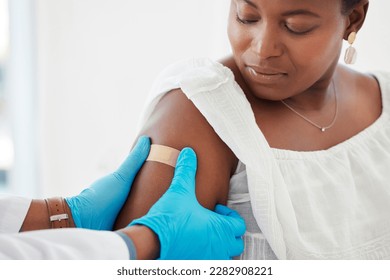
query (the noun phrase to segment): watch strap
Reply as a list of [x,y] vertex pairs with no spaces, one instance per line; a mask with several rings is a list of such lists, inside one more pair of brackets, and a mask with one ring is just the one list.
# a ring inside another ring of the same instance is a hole
[[54,198],[49,198],[45,199],[49,215],[49,219],[51,226],[51,228],[55,229],[56,228],[66,228],[70,227],[69,218],[69,213],[67,213],[64,199],[61,197],[52,197]]

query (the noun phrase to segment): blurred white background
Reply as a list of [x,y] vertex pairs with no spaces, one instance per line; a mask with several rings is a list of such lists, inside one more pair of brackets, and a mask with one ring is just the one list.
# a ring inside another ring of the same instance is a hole
[[[0,190],[37,197],[57,195],[75,195],[93,181],[116,168],[131,148],[137,133],[137,123],[149,89],[156,75],[167,65],[182,58],[204,56],[218,59],[228,54],[230,50],[226,34],[226,21],[230,0],[157,0],[143,1],[119,0],[10,0],[10,39],[8,57],[5,64],[7,85],[5,92],[7,109],[1,116],[4,130],[12,135],[13,150],[0,141],[0,166],[7,150],[12,173],[8,178],[8,187]],[[366,24],[358,35],[355,47],[358,51],[358,62],[352,67],[366,71],[381,69],[390,70],[390,35],[386,27],[390,25],[390,17],[386,14],[390,7],[390,0],[372,0]]]

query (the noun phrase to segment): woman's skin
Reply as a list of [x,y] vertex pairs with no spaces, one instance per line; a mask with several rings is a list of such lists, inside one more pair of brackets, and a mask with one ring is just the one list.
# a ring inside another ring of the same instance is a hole
[[[229,17],[228,34],[233,54],[221,62],[233,71],[236,81],[243,90],[252,107],[257,122],[269,144],[273,148],[302,151],[324,150],[336,145],[352,137],[370,125],[380,116],[382,108],[379,86],[374,77],[356,72],[338,64],[343,39],[347,39],[351,31],[358,32],[363,24],[368,6],[368,0],[363,0],[353,10],[343,15],[341,0],[232,0]],[[140,134],[150,135],[153,143],[166,145],[179,149],[189,146],[193,147],[198,156],[197,189],[197,197],[203,206],[213,209],[216,203],[226,203],[230,178],[236,168],[238,160],[228,147],[221,140],[196,108],[179,88],[164,96]],[[146,162],[137,177],[128,200],[117,221],[117,228],[123,227],[133,219],[144,215],[152,205],[168,187],[173,175],[173,168],[159,163]],[[330,124],[335,114],[335,95],[337,95],[337,118],[335,124],[324,132],[309,123],[283,105],[281,99],[312,121],[322,126]]]

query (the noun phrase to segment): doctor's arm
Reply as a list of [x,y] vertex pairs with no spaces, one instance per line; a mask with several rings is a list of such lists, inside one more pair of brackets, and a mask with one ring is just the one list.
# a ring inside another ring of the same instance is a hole
[[114,222],[127,197],[135,177],[148,155],[150,148],[150,139],[142,135],[133,149],[117,170],[112,173],[101,178],[93,183],[78,195],[73,197],[65,198],[34,199],[31,203],[22,225],[19,231],[26,231],[55,228],[68,227],[73,227],[100,230],[112,230]]
[[216,212],[203,208],[198,202],[195,196],[195,177],[197,165],[196,156],[192,149],[186,148],[180,153],[173,180],[168,190],[149,211],[147,215],[135,221],[130,226],[116,232],[75,229],[43,230],[10,235],[0,234],[0,259],[126,259],[154,259],[159,256],[175,256],[179,259],[198,259],[206,256],[210,258],[226,258],[240,254],[243,250],[243,243],[241,237],[245,231],[245,223],[237,213],[222,205],[217,206]]

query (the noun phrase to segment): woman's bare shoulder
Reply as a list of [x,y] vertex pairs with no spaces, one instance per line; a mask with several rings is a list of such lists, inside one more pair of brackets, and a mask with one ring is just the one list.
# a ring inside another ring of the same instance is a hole
[[[182,150],[184,147],[189,146],[194,149],[197,154],[199,162],[199,168],[202,170],[203,165],[210,169],[225,169],[232,173],[234,169],[237,161],[234,155],[225,143],[219,137],[211,126],[196,107],[186,96],[181,89],[175,89],[165,95],[159,102],[150,117],[147,121],[141,133],[150,136],[153,143],[170,146]],[[211,162],[215,163],[215,167],[212,163]]]
[[150,136],[152,143],[166,145],[180,150],[185,147],[189,147],[193,148],[197,155],[198,161],[198,167],[196,180],[197,186],[197,195],[200,202],[206,207],[213,208],[216,203],[226,203],[227,197],[228,187],[231,175],[234,171],[237,163],[237,159],[230,149],[220,138],[205,118],[190,100],[186,96],[181,89],[175,89],[165,95],[159,102],[141,132],[141,134]]

